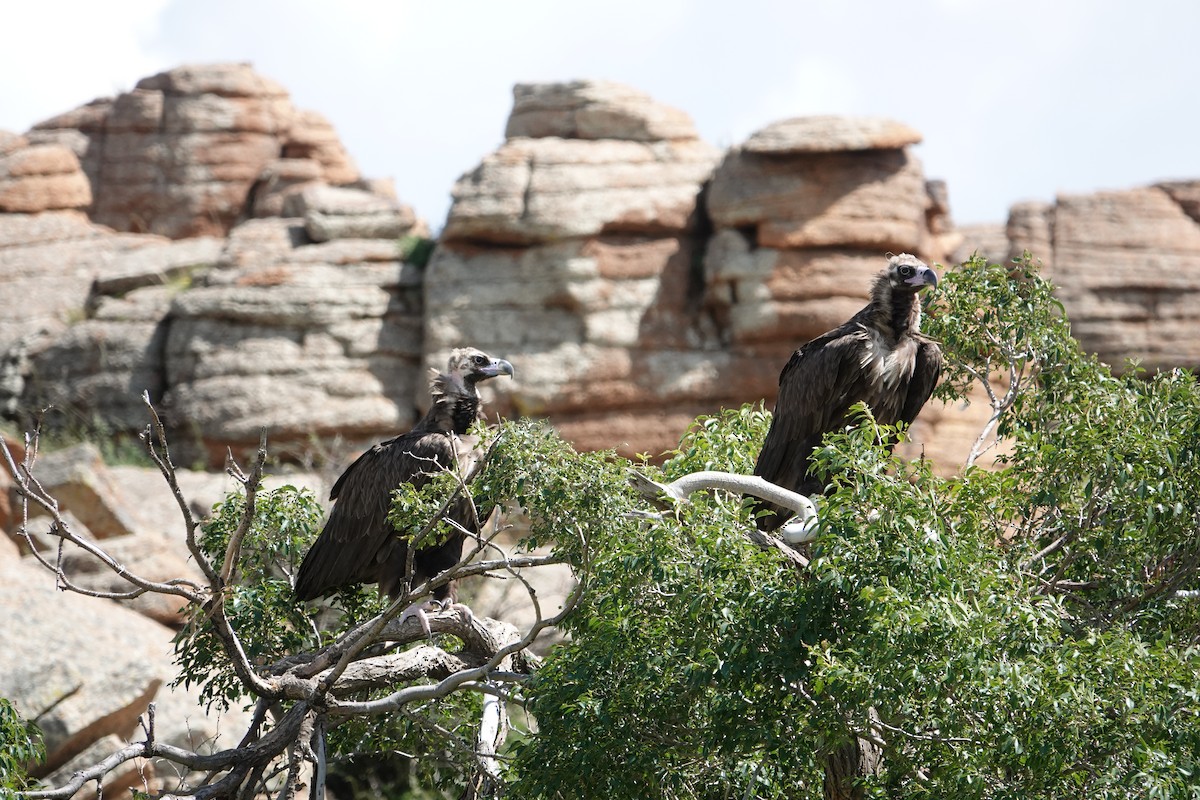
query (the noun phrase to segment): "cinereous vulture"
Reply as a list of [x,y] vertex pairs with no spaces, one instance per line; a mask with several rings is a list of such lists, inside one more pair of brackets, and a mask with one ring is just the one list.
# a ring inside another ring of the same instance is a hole
[[[844,324],[812,340],[795,351],[780,374],[778,396],[772,421],[753,474],[806,496],[824,493],[823,482],[809,473],[810,457],[827,432],[845,427],[850,406],[865,401],[880,424],[911,423],[932,394],[941,372],[942,356],[939,345],[919,333],[921,306],[917,295],[924,287],[937,285],[936,272],[912,255],[903,254],[890,257],[887,268],[875,278],[869,303]],[[778,529],[792,513],[759,499],[754,504],[755,511],[769,511],[756,517],[758,528],[767,531]]]
[[[432,406],[410,432],[372,446],[353,462],[336,481],[329,495],[335,503],[323,530],[306,554],[295,580],[295,596],[301,600],[315,599],[352,584],[377,582],[381,590],[394,600],[404,589],[409,543],[387,520],[394,490],[406,482],[419,488],[441,469],[465,469],[466,462],[477,458],[475,438],[464,435],[479,415],[481,402],[476,384],[502,374],[513,376],[512,364],[469,347],[452,351],[445,372],[431,374]],[[410,586],[417,586],[456,564],[461,556],[465,534],[455,529],[447,539],[414,552]],[[473,532],[477,525],[466,498],[449,512],[458,524]],[[454,598],[452,586],[447,583],[433,590],[433,599],[441,606]]]

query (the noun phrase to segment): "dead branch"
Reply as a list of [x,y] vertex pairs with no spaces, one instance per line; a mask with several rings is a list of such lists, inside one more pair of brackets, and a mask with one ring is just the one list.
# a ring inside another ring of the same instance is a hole
[[686,475],[668,484],[659,483],[634,469],[629,480],[634,489],[645,497],[660,501],[664,496],[671,502],[685,502],[693,492],[716,489],[759,497],[796,513],[796,517],[782,528],[778,537],[770,533],[753,529],[747,533],[748,538],[759,546],[777,550],[781,555],[799,569],[807,568],[809,560],[790,546],[815,540],[818,519],[815,504],[807,497],[780,487],[759,477],[716,471],[701,471]]
[[184,521],[186,544],[192,557],[204,573],[210,585],[216,585],[217,575],[200,549],[196,536],[197,524],[179,486],[175,467],[171,458],[165,428],[157,411],[150,400],[148,390],[141,395],[152,420],[141,435],[149,456],[159,469],[175,499]]

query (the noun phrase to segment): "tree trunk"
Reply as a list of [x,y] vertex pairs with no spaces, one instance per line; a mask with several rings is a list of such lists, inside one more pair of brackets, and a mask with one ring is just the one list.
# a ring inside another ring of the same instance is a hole
[[[865,794],[859,782],[862,777],[879,775],[882,765],[882,749],[880,745],[863,738],[857,738],[827,756],[825,769],[824,796],[825,800],[861,800]],[[874,708],[870,708],[868,714],[871,724],[878,720],[878,715]],[[872,725],[873,734],[879,727]]]

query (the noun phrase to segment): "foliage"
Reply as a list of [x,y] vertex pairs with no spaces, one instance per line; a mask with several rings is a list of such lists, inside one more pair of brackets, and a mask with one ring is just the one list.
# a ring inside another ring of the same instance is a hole
[[436,240],[431,238],[414,234],[409,234],[400,238],[397,244],[401,260],[414,265],[422,269],[426,267],[436,246]]
[[[1200,724],[1198,614],[1174,589],[1195,587],[1200,488],[1196,457],[1200,391],[1185,373],[1118,377],[1079,350],[1049,286],[1026,260],[1010,267],[971,262],[949,272],[930,315],[949,362],[946,396],[998,369],[1020,376],[1019,395],[994,403],[999,429],[1013,437],[1011,456],[994,472],[971,468],[955,479],[938,478],[926,464],[899,462],[877,443],[890,437],[864,410],[857,426],[829,437],[817,456],[833,481],[806,575],[748,543],[746,515],[736,498],[703,495],[656,520],[630,521],[592,553],[589,599],[566,624],[572,639],[549,656],[529,691],[540,732],[517,748],[514,791],[518,796],[821,797],[826,756],[859,736],[884,742],[881,774],[861,779],[865,797],[1199,797]],[[760,409],[748,407],[697,421],[663,471],[665,479],[704,468],[746,472],[768,421]]]
[[29,788],[30,782],[26,774],[27,765],[41,761],[46,755],[40,732],[34,725],[23,720],[8,699],[0,697],[0,798],[10,797],[15,792]]
[[[940,342],[946,357],[942,378],[934,396],[948,400],[959,399],[967,393],[972,383],[986,381],[997,373],[1037,377],[1068,368],[1085,369],[1096,362],[1083,356],[1076,341],[1071,337],[1068,320],[1050,282],[1042,278],[1029,255],[1006,266],[991,264],[977,259],[947,272],[923,319],[923,332]],[[1027,405],[1038,406],[1039,396],[1034,392],[1022,392],[1019,386],[1014,398],[1017,413]],[[999,431],[1007,435],[1018,414]]]
[[590,563],[593,552],[607,548],[612,539],[627,532],[627,515],[638,504],[627,482],[628,463],[609,451],[579,453],[541,421],[523,419],[502,424],[483,470],[471,487],[482,507],[513,507],[523,509],[529,516],[529,530],[521,548],[532,550],[544,545],[553,545],[557,554],[578,570],[585,581],[596,567]]
[[[330,640],[330,633],[322,633],[313,620],[314,612],[296,603],[292,593],[293,576],[306,549],[318,534],[323,511],[311,491],[288,485],[256,496],[255,514],[240,547],[241,558],[226,601],[227,612],[251,664],[267,665],[284,655],[318,647]],[[175,639],[176,659],[181,669],[179,682],[198,685],[204,702],[227,709],[232,702],[245,699],[244,690],[228,659],[223,657],[222,643],[213,630],[206,608],[193,606],[189,622]],[[245,495],[231,492],[205,523],[199,546],[210,562],[220,566],[245,509]],[[360,587],[338,593],[334,603],[344,618],[338,627],[359,622],[380,609],[373,592]]]

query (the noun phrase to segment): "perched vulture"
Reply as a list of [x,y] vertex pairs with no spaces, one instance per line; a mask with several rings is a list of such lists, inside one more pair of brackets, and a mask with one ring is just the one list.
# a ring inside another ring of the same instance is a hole
[[[295,583],[295,596],[301,600],[312,600],[351,584],[378,582],[380,589],[393,599],[404,590],[409,543],[386,521],[394,490],[406,482],[420,488],[439,470],[461,468],[477,444],[464,435],[479,415],[481,401],[475,385],[501,374],[514,375],[512,364],[472,348],[461,348],[450,353],[446,373],[434,373],[431,378],[432,407],[410,432],[374,445],[348,467],[333,486],[329,499],[336,501],[323,530],[302,561]],[[413,558],[412,586],[418,585],[457,563],[461,556],[464,534],[455,531],[443,542],[417,550]],[[460,524],[472,531],[475,524],[465,499],[449,513]],[[441,605],[453,596],[450,584],[434,589],[433,598]]]
[[[780,486],[807,496],[823,493],[823,482],[808,473],[810,456],[826,433],[846,426],[848,409],[857,402],[865,402],[881,424],[912,423],[936,386],[943,359],[938,345],[919,333],[921,309],[917,293],[926,286],[937,286],[937,274],[913,255],[903,254],[889,258],[888,268],[875,279],[869,303],[844,324],[816,338],[795,351],[780,374],[780,388],[772,422],[753,473]],[[772,512],[757,516],[758,527],[766,532],[781,527],[792,513],[759,499],[754,510]]]

